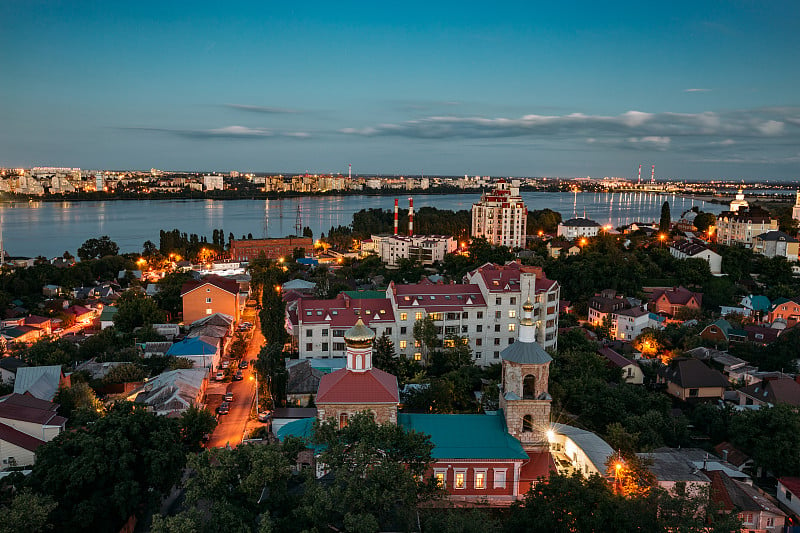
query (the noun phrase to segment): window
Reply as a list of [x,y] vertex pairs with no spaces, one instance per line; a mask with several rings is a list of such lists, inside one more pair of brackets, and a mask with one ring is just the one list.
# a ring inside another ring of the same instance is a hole
[[468,333],[468,326],[466,325],[462,325],[461,328],[461,333]]
[[501,311],[496,311],[495,313],[495,317],[496,319],[500,319],[502,315]]
[[476,489],[486,489],[486,470],[475,470],[474,485]]
[[512,305],[516,305],[516,297],[511,297],[510,300],[510,304]]
[[313,330],[309,329],[307,330],[306,331],[306,337],[309,338],[313,336]]
[[511,318],[515,318],[516,316],[516,310],[509,310],[508,313],[508,317]]
[[455,342],[454,339],[445,339],[443,342],[443,346],[446,348],[452,348],[455,346]]
[[415,320],[421,320],[423,317],[423,313],[421,312],[416,312],[415,315]]
[[348,414],[346,413],[340,413],[339,418],[339,423],[340,429],[346,427],[348,424]]
[[206,297],[206,303],[210,304],[211,302],[212,304],[212,298],[208,297],[207,299]]
[[502,298],[498,297],[497,299],[496,297],[496,305],[502,305]]
[[421,346],[421,342],[419,340],[415,340],[414,342],[414,346],[416,347],[420,347]]
[[456,470],[455,472],[454,489],[466,489],[466,470]]
[[689,389],[689,396],[692,397],[697,397],[698,395],[698,389],[696,388],[692,388],[694,389]]
[[481,331],[482,333],[482,324],[481,326],[480,324],[476,326],[476,332],[480,333]]
[[482,356],[482,352],[478,352],[480,351],[476,352],[475,353],[475,359],[480,359]]
[[333,332],[333,337],[344,337],[345,330],[340,330],[334,329]]
[[210,315],[213,314],[213,310],[211,308],[207,308],[206,311],[206,315]]
[[522,432],[532,432],[533,430],[533,420],[531,415],[526,415],[523,417],[522,428]]
[[434,470],[434,477],[436,480],[439,486],[444,486],[446,482],[446,470],[439,469],[435,469],[437,470]]
[[753,524],[753,513],[741,513],[740,516],[742,519],[743,524]]
[[475,340],[475,345],[477,346],[481,346],[482,344],[482,339],[480,338],[476,339]]
[[401,313],[400,314],[400,320],[404,321],[407,320],[407,313],[403,312]]
[[401,340],[399,343],[399,348],[401,349],[405,349],[407,346],[407,341],[405,340]]
[[322,351],[330,351],[328,350],[329,346],[329,343],[325,342],[323,342],[322,345]]
[[414,355],[414,360],[417,361],[421,361],[421,353],[419,352],[415,352]]
[[495,489],[500,488],[506,488],[506,470],[501,470],[495,469],[493,473],[494,475],[493,486]]
[[536,379],[535,376],[529,374],[524,377],[523,382],[523,399],[535,399],[535,383]]
[[345,343],[341,342],[334,342],[333,345],[333,351],[345,351],[346,347]]
[[495,324],[494,331],[496,332],[500,332],[500,324]]
[[462,319],[467,319],[469,318],[468,314],[469,316],[468,312],[464,311],[463,313],[462,311]]
[[791,502],[792,498],[792,493],[787,490],[785,491],[785,495],[787,502]]
[[477,314],[477,319],[483,319],[483,313],[482,311],[478,311]]
[[[206,288],[206,292],[211,292],[211,289],[210,288]],[[785,307],[784,308],[785,310]]]
[[385,327],[384,333],[387,335],[392,335],[392,327],[387,327],[386,329]]
[[313,344],[311,343],[306,343],[306,351],[312,351],[313,347]]
[[772,517],[770,517],[766,519],[766,527],[769,528],[774,527],[775,523],[774,522],[775,519]]
[[500,338],[494,338],[494,345],[500,345]]
[[329,333],[329,330],[327,328],[323,328],[325,329],[322,329],[322,335],[323,337],[327,337]]
[[508,331],[510,332],[514,332],[516,324],[512,323],[509,323],[508,326]]
[[499,359],[500,357],[500,352],[498,351],[494,351],[493,357],[495,358],[493,359]]

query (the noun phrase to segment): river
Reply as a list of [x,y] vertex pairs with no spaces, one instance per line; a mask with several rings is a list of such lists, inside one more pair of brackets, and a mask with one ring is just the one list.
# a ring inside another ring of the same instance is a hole
[[[145,241],[150,240],[159,245],[159,231],[176,229],[210,238],[214,229],[223,229],[226,236],[231,232],[237,238],[250,233],[255,237],[281,237],[296,233],[299,206],[300,224],[311,228],[315,237],[335,226],[351,224],[353,213],[366,208],[393,209],[394,196],[349,196],[299,197],[276,200],[132,200],[65,202],[24,202],[0,203],[0,225],[2,229],[3,247],[10,256],[60,256],[65,250],[75,254],[82,243],[91,238],[107,235],[120,246],[121,252],[140,252]],[[682,212],[696,205],[702,210],[718,214],[724,206],[677,195],[648,193],[572,193],[522,192],[522,196],[529,210],[549,208],[561,213],[564,219],[584,215],[604,225],[609,224],[615,227],[633,222],[658,220],[663,202],[670,202],[673,221],[677,220]],[[479,193],[432,195],[413,194],[415,210],[427,206],[453,210],[469,209],[480,197]],[[408,196],[400,198],[401,208],[408,208]]]

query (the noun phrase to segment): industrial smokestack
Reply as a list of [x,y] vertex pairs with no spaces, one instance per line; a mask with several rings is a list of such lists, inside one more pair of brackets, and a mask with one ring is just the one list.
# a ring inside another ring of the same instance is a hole
[[652,165],[651,174],[651,183],[655,183],[654,176],[655,169],[655,165]]
[[351,164],[348,164],[348,179],[351,179],[352,177],[352,173]]
[[643,165],[639,164],[638,171],[638,182],[640,185],[641,181],[641,170],[642,166]]
[[399,213],[399,209],[398,204],[399,200],[395,198],[394,203],[394,235],[397,236],[398,234],[398,229],[399,221],[398,223]]
[[413,198],[409,198],[409,217],[408,234],[409,236],[413,236],[413,217],[414,213],[413,206]]

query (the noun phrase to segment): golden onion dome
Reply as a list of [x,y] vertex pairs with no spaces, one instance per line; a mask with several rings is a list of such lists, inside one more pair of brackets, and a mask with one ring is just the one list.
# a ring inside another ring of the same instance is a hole
[[526,301],[523,305],[523,310],[526,312],[532,312],[534,307],[530,299],[530,297],[528,297]]
[[372,344],[375,337],[375,333],[363,323],[362,319],[359,318],[355,325],[346,331],[344,337],[345,341],[349,346],[358,347],[366,347]]
[[532,317],[533,307],[529,297],[523,305],[523,315],[519,322],[523,326],[533,326],[534,324]]

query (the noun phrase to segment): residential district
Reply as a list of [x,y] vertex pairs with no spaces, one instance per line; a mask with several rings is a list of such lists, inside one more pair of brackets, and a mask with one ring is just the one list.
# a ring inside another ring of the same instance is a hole
[[[467,212],[414,212],[412,207],[357,212],[351,227],[278,239],[227,239],[221,229],[209,238],[166,228],[138,254],[122,253],[108,236],[89,238],[72,256],[4,259],[0,276],[0,531],[800,531],[800,271],[797,234],[800,192],[788,206],[761,205],[740,191],[719,216],[693,209],[675,221],[666,202],[659,219],[612,228],[580,216],[566,220],[551,210],[527,211],[516,180],[495,180]],[[14,187],[33,187],[19,171]],[[436,227],[441,235],[418,234],[419,227]]]

